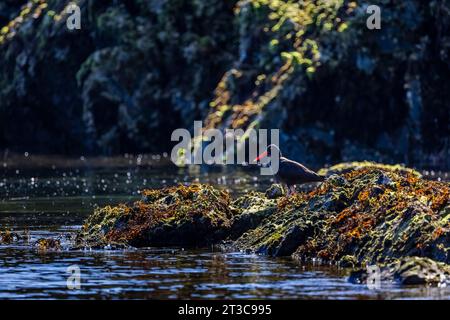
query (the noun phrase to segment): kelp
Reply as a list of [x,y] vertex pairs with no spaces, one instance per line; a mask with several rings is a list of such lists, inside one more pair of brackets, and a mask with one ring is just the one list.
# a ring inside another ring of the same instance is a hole
[[98,209],[89,217],[84,225],[81,233],[89,236],[79,236],[78,242],[96,242],[100,240],[106,243],[123,243],[138,247],[147,246],[169,245],[188,246],[199,246],[213,243],[224,238],[231,226],[232,211],[230,207],[231,201],[229,194],[225,191],[221,191],[207,185],[194,184],[187,186],[182,185],[162,189],[144,190],[142,200],[136,202],[129,206],[123,205]]
[[86,221],[77,238],[77,243],[82,246],[128,245],[137,247],[150,246],[203,246],[222,243],[223,248],[276,256],[292,256],[296,259],[338,263],[344,266],[356,266],[390,261],[409,256],[427,257],[437,261],[449,263],[450,237],[450,185],[444,182],[425,180],[410,170],[399,170],[395,167],[370,166],[340,174],[334,174],[308,192],[300,192],[290,196],[284,195],[280,186],[274,185],[266,193],[250,192],[233,201],[227,192],[204,184],[182,185],[160,189],[144,190],[140,201],[97,209]]
[[14,232],[10,230],[6,230],[2,232],[0,232],[0,244],[10,244],[18,241],[22,239],[21,235],[16,232]]
[[450,187],[448,183],[425,180],[419,177],[413,172],[368,167],[363,169],[353,170],[341,175],[333,175],[313,190],[277,199],[277,210],[257,227],[244,234],[233,243],[234,247],[247,251],[278,256],[292,255],[295,259],[339,263],[343,265],[361,265],[391,260],[406,256],[422,256],[448,263],[450,259],[449,255],[450,237],[449,210]]

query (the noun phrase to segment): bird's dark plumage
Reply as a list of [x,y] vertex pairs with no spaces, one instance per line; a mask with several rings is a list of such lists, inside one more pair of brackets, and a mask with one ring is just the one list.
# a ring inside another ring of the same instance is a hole
[[297,184],[301,184],[313,182],[317,182],[324,181],[325,177],[318,174],[299,163],[292,160],[286,158],[282,156],[281,152],[277,146],[272,144],[268,146],[267,150],[256,159],[257,161],[266,156],[272,156],[276,151],[279,156],[279,168],[276,174],[277,179],[288,186],[289,191],[291,191],[291,187],[295,186]]
[[324,177],[319,175],[313,171],[307,168],[303,165],[297,162],[288,159],[281,156],[280,161],[279,170],[277,175],[281,181],[285,183],[289,186],[297,184],[301,184],[311,182],[319,182],[324,180]]

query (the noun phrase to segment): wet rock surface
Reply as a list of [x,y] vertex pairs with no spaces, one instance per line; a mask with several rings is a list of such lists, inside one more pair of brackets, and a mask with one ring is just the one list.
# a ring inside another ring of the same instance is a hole
[[181,186],[156,190],[144,190],[142,199],[129,206],[125,205],[114,207],[107,207],[96,210],[87,220],[77,240],[78,245],[101,246],[107,243],[131,245],[135,247],[158,246],[203,246],[214,243],[225,238],[230,231],[232,218],[231,199],[227,192],[218,190],[206,185],[193,184],[187,187]]
[[368,0],[330,2],[325,0],[303,2],[270,0],[150,1],[76,1],[81,10],[81,30],[67,30],[66,25],[68,0],[7,1],[0,2],[0,148],[18,151],[75,154],[83,153],[110,154],[169,151],[171,130],[178,128],[191,129],[193,120],[204,120],[205,127],[223,129],[282,128],[281,140],[286,157],[301,159],[306,165],[363,159],[387,162],[392,161],[449,168],[449,66],[450,44],[449,3],[441,0],[423,1],[383,1],[383,28],[374,32],[366,27]]
[[194,184],[188,186],[180,185],[176,187],[143,191],[143,195],[141,200],[129,205],[124,204],[114,207],[106,207],[97,209],[86,221],[76,239],[76,248],[118,248],[130,246],[137,247],[160,246],[204,246],[214,244],[226,239],[236,239],[245,232],[258,226],[263,220],[271,215],[276,209],[276,201],[265,197],[262,193],[252,192],[233,201],[228,193],[208,185]]
[[398,260],[398,261],[387,264],[383,264],[379,266],[371,266],[365,269],[359,269],[352,272],[349,278],[349,282],[357,284],[366,284],[375,287],[384,283],[394,283],[402,285],[433,285],[442,286],[450,284],[450,267],[448,264],[438,263],[428,258],[414,257],[406,257]]
[[405,173],[409,173],[418,177],[422,176],[419,172],[413,169],[398,164],[394,165],[385,164],[369,161],[363,161],[357,162],[346,162],[337,164],[327,168],[323,168],[317,172],[319,175],[329,176],[335,174],[343,174],[354,170],[371,168],[372,169],[379,169],[383,170],[392,171],[404,174]]
[[233,201],[227,192],[215,189],[211,186],[198,184],[161,189],[144,191],[142,200],[133,204],[99,209],[88,218],[78,237],[78,244],[92,245],[123,244],[137,247],[150,246],[202,246],[222,243],[224,248],[274,256],[290,256],[301,261],[315,261],[337,263],[344,267],[357,267],[362,265],[386,263],[413,256],[428,258],[438,262],[450,263],[450,231],[449,227],[450,211],[450,187],[448,183],[424,180],[411,172],[373,168],[364,168],[329,177],[310,192],[297,193],[289,197],[283,196],[273,199],[271,192],[261,193],[251,192]]

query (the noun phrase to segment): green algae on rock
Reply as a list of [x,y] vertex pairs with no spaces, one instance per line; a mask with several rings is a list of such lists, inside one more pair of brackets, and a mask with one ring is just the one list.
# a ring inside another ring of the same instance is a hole
[[230,238],[235,239],[242,235],[242,234],[259,226],[262,221],[270,216],[275,212],[277,204],[275,200],[270,195],[269,197],[265,194],[254,192],[250,192],[234,201],[233,206],[237,214],[233,217]]
[[143,190],[143,198],[129,206],[123,204],[115,207],[107,207],[98,209],[88,218],[79,235],[77,242],[87,244],[124,243],[135,247],[156,246],[202,246],[214,243],[225,238],[230,229],[232,215],[230,195],[226,192],[218,190],[210,186],[195,184],[188,186],[180,185],[176,187],[165,188],[160,190]]
[[419,177],[423,176],[419,172],[413,169],[405,167],[405,166],[398,164],[395,165],[383,164],[370,161],[362,161],[360,162],[356,161],[354,162],[346,162],[337,164],[327,168],[323,168],[318,171],[318,174],[322,175],[329,176],[333,174],[343,174],[355,170],[367,168],[380,169],[397,172],[404,173],[409,173]]
[[314,190],[293,195],[272,197],[272,192],[251,192],[233,201],[228,193],[208,185],[196,184],[143,191],[143,198],[133,204],[97,209],[87,220],[77,239],[78,244],[90,245],[123,244],[137,247],[150,246],[202,246],[222,243],[224,248],[240,250],[274,256],[292,256],[298,260],[317,260],[355,267],[361,265],[390,262],[404,257],[413,256],[427,257],[440,262],[450,263],[450,187],[448,183],[426,180],[407,170],[400,171],[393,169],[367,167],[342,174],[330,176]]
[[203,246],[217,243],[222,240],[229,239],[236,239],[245,232],[258,226],[262,220],[271,215],[276,208],[276,201],[265,197],[262,193],[252,192],[232,201],[228,193],[203,184],[193,184],[189,186],[181,185],[169,188],[144,190],[142,199],[130,205],[121,204],[114,207],[109,206],[97,209],[86,221],[76,240],[76,248],[91,247],[101,248],[105,247],[120,248],[127,245],[136,247],[151,246]]
[[[328,261],[339,262],[344,256],[353,256],[359,264],[382,262],[408,256],[421,256],[448,263],[450,262],[449,250],[450,246],[449,203],[450,187],[448,183],[424,180],[410,173],[402,173],[377,169],[361,169],[342,175],[345,183],[339,187],[325,183],[309,201],[314,201],[319,204],[318,209],[327,211],[325,218],[317,229],[315,235],[299,246],[293,256],[299,259],[318,258]],[[328,194],[341,194],[345,199],[342,210],[327,210],[323,205],[323,197]]]
[[242,235],[233,245],[238,249],[250,252],[255,252],[261,254],[276,256],[285,256],[289,255],[312,234],[313,226],[312,219],[318,220],[319,212],[311,212],[311,215],[306,215],[304,211],[300,209],[305,203],[304,195],[299,195],[295,194],[290,198],[280,198],[273,214],[266,219],[256,228]]
[[341,175],[333,175],[313,191],[279,199],[276,211],[262,222],[258,227],[242,235],[234,244],[237,249],[276,256],[285,256],[290,255],[299,260],[318,259],[322,261],[337,262],[349,266],[393,260],[406,256],[421,256],[444,262],[450,262],[449,252],[450,246],[450,206],[449,202],[450,188],[448,183],[425,180],[410,172],[371,168],[364,168]]

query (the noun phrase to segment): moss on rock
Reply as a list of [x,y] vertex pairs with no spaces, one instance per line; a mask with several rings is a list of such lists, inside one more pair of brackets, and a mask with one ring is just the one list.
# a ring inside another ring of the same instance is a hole
[[189,186],[180,185],[176,187],[166,188],[159,190],[144,190],[142,199],[129,206],[123,204],[115,207],[107,207],[98,209],[86,221],[78,237],[78,243],[96,244],[113,243],[122,243],[137,247],[169,245],[190,246],[200,246],[215,243],[226,236],[231,226],[232,213],[230,196],[227,192],[218,190],[206,185],[194,184]]
[[237,211],[237,215],[234,216],[232,222],[232,228],[230,236],[231,239],[235,239],[244,233],[259,226],[262,221],[274,213],[276,209],[276,201],[267,196],[261,193],[251,192],[243,196],[242,196],[233,202],[233,206]]
[[409,173],[414,175],[418,177],[422,177],[421,173],[413,169],[405,167],[405,166],[398,164],[395,165],[383,164],[370,161],[356,161],[354,162],[346,162],[337,164],[327,168],[320,169],[318,173],[321,175],[329,176],[335,174],[343,174],[355,170],[367,168],[379,169],[397,172],[402,173]]
[[[346,255],[353,255],[358,263],[375,263],[407,256],[420,256],[429,257],[439,261],[450,262],[450,258],[448,254],[449,246],[449,225],[448,221],[450,188],[448,183],[424,180],[408,172],[400,172],[366,168],[349,172],[343,175],[345,183],[339,187],[325,183],[308,202],[318,204],[318,208],[327,210],[326,217],[316,229],[315,235],[309,239],[296,250],[294,257],[301,259],[318,258],[328,261],[339,261]],[[329,194],[342,195],[345,200],[340,210],[330,211],[323,207],[324,199]]]
[[288,197],[282,197],[277,200],[277,209],[257,227],[242,235],[233,245],[239,249],[247,251],[277,256],[293,255],[294,258],[302,260],[318,259],[324,261],[340,263],[346,266],[354,266],[366,263],[374,263],[397,259],[406,256],[418,256],[429,257],[438,261],[450,262],[449,251],[450,228],[449,219],[449,202],[450,188],[448,183],[424,180],[411,170],[398,170],[394,167],[369,167],[351,171],[341,175],[332,175],[316,189],[308,193],[301,193]]
[[77,237],[77,247],[105,247],[120,248],[128,245],[137,247],[150,246],[203,246],[217,243],[221,240],[230,239],[235,239],[245,232],[258,226],[262,220],[271,215],[276,210],[276,201],[265,197],[262,193],[253,192],[232,201],[228,193],[203,184],[193,184],[189,186],[181,185],[169,188],[144,190],[142,199],[130,205],[123,204],[96,209],[94,213],[87,219]]
[[143,191],[143,198],[131,205],[122,205],[98,209],[87,220],[78,237],[78,244],[124,244],[138,247],[147,246],[203,246],[227,240],[227,248],[274,256],[292,256],[299,260],[319,260],[323,262],[333,262],[348,267],[378,263],[385,263],[409,256],[427,257],[440,262],[450,263],[450,187],[448,183],[426,180],[419,177],[414,172],[386,167],[366,167],[338,175],[334,174],[312,191],[273,199],[270,192],[263,193],[251,192],[233,201],[227,192],[216,189],[211,186],[198,184]]

